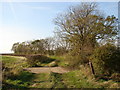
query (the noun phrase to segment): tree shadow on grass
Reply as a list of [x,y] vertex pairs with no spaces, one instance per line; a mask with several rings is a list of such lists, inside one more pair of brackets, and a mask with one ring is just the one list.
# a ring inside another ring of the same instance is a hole
[[9,89],[13,89],[11,88],[16,89],[20,89],[24,88],[22,89],[28,88],[31,83],[32,85],[32,81],[34,77],[34,74],[26,71],[23,71],[18,74],[19,75],[14,75],[10,77],[9,78],[7,81],[8,82],[3,82],[3,90],[6,89],[4,90]]
[[54,61],[56,60],[43,55],[29,55],[26,57],[27,59],[28,66],[29,65],[33,67],[34,65],[36,67],[41,65],[38,64],[47,64],[53,61]]
[[47,64],[52,62],[56,60],[45,56],[42,58],[47,59],[41,63]]
[[20,90],[24,89],[24,90],[28,88],[23,86],[11,84],[5,82],[4,84],[3,82],[2,89],[2,90],[15,89],[20,89]]
[[16,76],[12,79],[22,80],[20,81],[26,82],[27,80],[27,82],[32,80],[34,76],[34,74],[27,71],[23,71],[18,75]]

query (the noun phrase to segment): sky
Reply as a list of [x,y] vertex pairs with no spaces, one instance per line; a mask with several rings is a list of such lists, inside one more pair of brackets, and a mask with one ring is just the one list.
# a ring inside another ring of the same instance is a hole
[[[53,22],[53,19],[60,13],[64,13],[67,9],[68,7],[72,5],[77,5],[81,3],[79,2],[0,2],[0,43],[0,53],[10,53],[11,51],[12,45],[17,42],[21,42],[26,41],[38,39],[49,37],[54,35],[53,31],[55,30],[55,26]],[[98,2],[98,5],[101,11],[105,13],[106,16],[111,15],[116,15],[114,16],[118,17],[118,3],[116,2]]]

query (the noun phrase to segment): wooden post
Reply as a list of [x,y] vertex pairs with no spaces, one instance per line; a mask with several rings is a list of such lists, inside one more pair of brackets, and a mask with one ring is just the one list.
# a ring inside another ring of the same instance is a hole
[[89,64],[92,74],[95,75],[95,72],[93,67],[92,62],[89,61]]

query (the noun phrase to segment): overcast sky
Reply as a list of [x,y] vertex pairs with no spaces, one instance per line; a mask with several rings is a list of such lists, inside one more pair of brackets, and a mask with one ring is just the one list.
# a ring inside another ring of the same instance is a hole
[[[43,2],[45,3],[39,2],[5,2],[3,3],[4,2],[0,3],[0,40],[1,41],[0,46],[0,53],[7,53],[11,52],[11,50],[13,43],[18,42],[22,42],[24,41],[37,39],[44,38],[48,37],[53,36],[53,33],[55,25],[54,26],[53,20],[57,15],[58,13],[66,11],[67,7],[69,7],[69,6],[78,4],[81,2],[76,2],[72,3],[68,2]],[[116,2],[100,2],[98,3],[100,10],[102,10],[106,15],[115,15],[117,18],[118,16],[118,3]]]

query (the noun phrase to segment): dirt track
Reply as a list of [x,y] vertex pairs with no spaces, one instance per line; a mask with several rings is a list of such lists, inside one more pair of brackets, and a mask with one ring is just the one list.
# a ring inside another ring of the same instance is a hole
[[24,69],[26,70],[33,73],[48,73],[52,72],[59,73],[66,73],[70,71],[63,69],[65,68],[59,67],[37,67],[35,68],[28,68]]
[[[34,73],[48,73],[52,72],[59,73],[66,73],[70,71],[68,70],[67,70],[61,67],[34,67],[30,68],[25,68],[24,70]],[[6,56],[10,55],[9,56],[22,56],[23,59],[26,55],[22,55],[14,54],[2,54],[2,55]],[[20,58],[22,57],[19,57]],[[18,58],[18,57],[17,57],[17,58]]]

